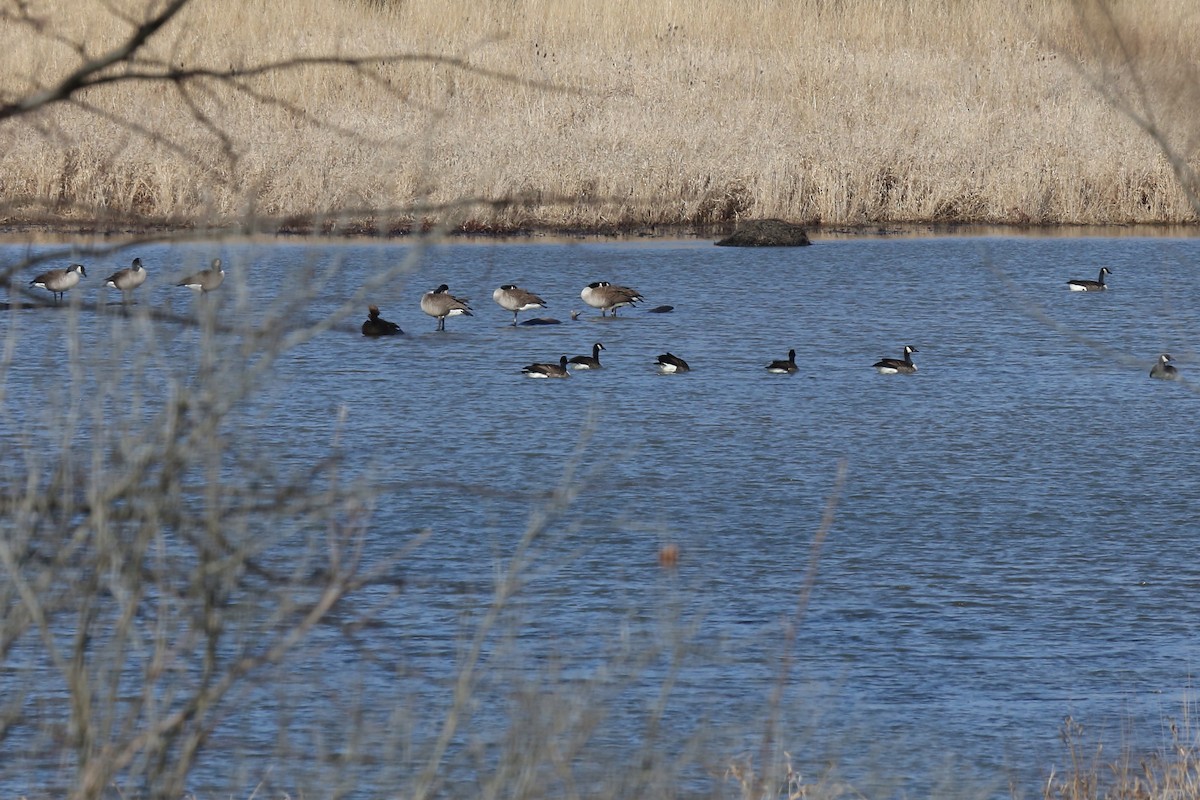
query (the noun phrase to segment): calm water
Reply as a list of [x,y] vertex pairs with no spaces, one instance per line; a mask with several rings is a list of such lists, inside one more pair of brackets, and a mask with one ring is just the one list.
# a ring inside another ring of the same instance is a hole
[[[444,712],[457,657],[532,514],[571,469],[579,495],[537,545],[534,571],[485,651],[486,676],[470,725],[446,757],[453,790],[472,786],[474,770],[527,725],[521,694],[586,701],[606,711],[576,759],[586,775],[601,775],[645,744],[646,718],[672,676],[655,750],[677,755],[692,741],[700,754],[682,777],[688,792],[735,792],[721,777],[727,762],[756,748],[817,531],[843,459],[847,475],[793,648],[781,743],[814,779],[829,762],[868,796],[1008,796],[1039,796],[1038,784],[1068,760],[1057,735],[1066,715],[1082,721],[1107,753],[1161,748],[1166,719],[1182,717],[1200,657],[1196,506],[1200,496],[1200,395],[1186,385],[1152,381],[1146,374],[1160,352],[1173,353],[1183,374],[1200,377],[1200,240],[1133,238],[960,238],[828,241],[800,250],[737,251],[694,242],[454,245],[425,252],[412,273],[369,296],[407,335],[370,342],[356,333],[366,310],[282,356],[266,392],[237,415],[240,449],[269,456],[282,475],[300,474],[339,441],[352,456],[346,477],[365,476],[383,486],[367,525],[370,558],[400,558],[405,590],[381,597],[380,624],[357,633],[358,649],[331,646],[291,663],[292,746],[322,757],[342,739],[349,704],[372,748],[407,743],[346,774],[366,796],[383,794],[412,775]],[[246,321],[306,269],[340,263],[346,294],[405,257],[406,247],[279,245],[220,247],[230,272],[219,313]],[[65,310],[6,312],[3,331],[19,326],[18,354],[6,373],[3,425],[27,424],[60,377]],[[243,772],[230,776],[216,759],[203,772],[217,789],[271,769],[275,787],[320,786],[320,761],[283,758],[269,714],[256,751],[255,714],[248,710],[214,739],[236,747]],[[141,304],[187,311],[193,299],[164,279],[207,261],[210,249],[140,249],[151,275]],[[603,279],[634,286],[669,315],[630,309],[604,320],[578,298],[585,283]],[[510,281],[543,295],[560,325],[516,328],[489,295]],[[527,380],[521,366],[589,352],[602,341],[604,370],[561,381]],[[444,334],[417,308],[420,294],[443,282],[472,301],[477,316],[448,319]],[[195,334],[168,329],[155,370],[179,379]],[[919,347],[915,376],[880,376],[869,365],[909,344]],[[112,317],[83,312],[77,319],[86,352],[102,351]],[[1103,295],[1069,293],[1066,278],[1094,278],[1102,263],[1114,272]],[[691,362],[688,375],[658,376],[653,357],[668,349]],[[772,376],[763,366],[796,348],[800,373]],[[656,553],[666,541],[679,544],[678,569],[661,569]],[[314,299],[311,319],[335,308],[346,296],[332,291]],[[116,258],[75,290],[93,298]],[[0,787],[34,791],[4,766]]]

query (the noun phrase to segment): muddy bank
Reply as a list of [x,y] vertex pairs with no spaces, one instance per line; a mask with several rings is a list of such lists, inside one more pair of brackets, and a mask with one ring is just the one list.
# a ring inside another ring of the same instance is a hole
[[[580,240],[605,239],[722,240],[737,232],[738,223],[702,225],[693,224],[565,226],[543,225],[502,226],[467,223],[449,228],[433,224],[397,223],[381,227],[371,221],[341,224],[315,219],[261,220],[254,224],[204,225],[178,220],[70,220],[45,218],[8,221],[0,225],[0,241],[12,243],[48,243],[85,240],[112,242],[133,241],[203,240],[264,237],[285,238],[402,240],[423,235],[463,240]],[[924,223],[841,225],[801,225],[810,240],[872,237],[991,236],[1111,236],[1190,237],[1200,235],[1200,224],[1077,225],[1073,224],[1003,225],[940,221]]]

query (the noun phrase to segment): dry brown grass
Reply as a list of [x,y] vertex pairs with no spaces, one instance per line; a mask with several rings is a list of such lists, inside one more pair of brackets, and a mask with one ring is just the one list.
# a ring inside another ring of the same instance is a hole
[[[1200,10],[1189,0],[1161,0],[1150,15],[1140,3],[1117,3],[1117,20],[1130,50],[1122,55],[1105,36],[1092,35],[1094,10],[1065,0],[762,2],[758,0],[515,0],[511,2],[310,0],[248,5],[236,0],[197,0],[150,44],[149,54],[171,64],[223,68],[302,54],[433,54],[463,59],[480,73],[444,63],[414,62],[381,65],[366,75],[312,66],[245,80],[244,86],[278,102],[261,102],[213,82],[195,84],[186,99],[174,85],[128,84],[91,90],[78,102],[0,125],[0,186],[9,220],[38,216],[171,217],[221,225],[248,216],[330,215],[339,223],[431,218],[481,225],[600,226],[722,222],[748,214],[830,224],[918,221],[1088,224],[1192,221],[1195,216],[1158,148],[1087,79],[1138,92],[1121,60],[1131,55],[1145,79],[1151,104],[1193,162],[1197,79],[1187,66],[1200,33]],[[47,22],[35,37],[24,24],[0,21],[0,93],[10,101],[78,66],[77,41],[93,55],[129,31],[105,3],[43,0],[34,8]],[[417,204],[514,197],[521,202],[448,212],[402,213]],[[145,16],[147,0],[116,3],[133,19]]]
[[1186,713],[1182,722],[1169,721],[1170,746],[1162,751],[1137,757],[1128,752],[1119,754],[1115,760],[1105,753],[1103,747],[1089,742],[1083,725],[1069,716],[1065,721],[1059,733],[1067,753],[1068,765],[1062,772],[1050,775],[1044,787],[1043,796],[1045,800],[1194,800],[1200,796],[1200,747]]

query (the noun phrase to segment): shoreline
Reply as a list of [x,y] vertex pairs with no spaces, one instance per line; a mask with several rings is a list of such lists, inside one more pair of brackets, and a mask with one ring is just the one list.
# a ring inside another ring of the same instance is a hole
[[[275,226],[234,225],[215,227],[154,222],[106,225],[99,221],[77,222],[39,220],[0,224],[0,244],[55,243],[89,238],[107,241],[201,241],[260,238],[330,242],[401,242],[427,236],[458,242],[606,241],[669,240],[693,241],[726,237],[737,229],[737,223],[704,226],[689,224],[630,226],[480,226],[469,223],[442,231],[436,226],[396,227],[384,232],[366,225],[331,226],[293,222]],[[1200,236],[1200,223],[1138,223],[1085,225],[1066,223],[1031,225],[939,222],[935,223],[867,223],[859,225],[801,225],[814,241],[872,238],[981,237],[1045,237],[1078,238],[1111,237],[1186,238]]]

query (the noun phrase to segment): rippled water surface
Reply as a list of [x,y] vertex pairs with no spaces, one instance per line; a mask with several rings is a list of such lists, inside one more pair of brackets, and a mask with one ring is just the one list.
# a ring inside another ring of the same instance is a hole
[[[400,558],[406,587],[359,638],[378,659],[332,649],[298,660],[296,739],[322,751],[320,731],[346,710],[331,698],[354,696],[368,721],[415,744],[385,770],[365,766],[358,784],[369,796],[410,771],[436,730],[466,637],[526,527],[567,474],[578,494],[535,545],[536,566],[511,606],[469,731],[447,760],[467,787],[473,752],[522,728],[520,692],[545,695],[585,685],[589,703],[606,710],[578,757],[602,771],[644,740],[649,710],[662,703],[661,751],[678,754],[695,740],[706,766],[686,769],[688,791],[733,791],[722,776],[727,763],[758,746],[785,655],[791,656],[779,743],[809,775],[831,764],[869,796],[930,796],[943,783],[993,796],[1038,796],[1038,784],[1067,760],[1057,735],[1066,715],[1083,722],[1108,751],[1161,748],[1166,720],[1182,716],[1200,650],[1197,502],[1200,498],[1200,397],[1190,385],[1150,380],[1147,373],[1161,351],[1175,354],[1182,374],[1200,376],[1200,245],[1196,240],[1133,238],[959,238],[838,240],[794,250],[734,250],[699,242],[452,245],[423,252],[410,273],[369,293],[406,336],[368,341],[358,334],[361,312],[283,355],[265,392],[239,412],[241,447],[270,457],[284,475],[303,471],[338,443],[351,454],[346,479],[362,476],[383,486],[368,521],[371,558]],[[218,313],[245,321],[313,266],[342,265],[336,284],[315,296],[309,313],[316,320],[383,269],[404,259],[412,247],[272,245],[220,246],[230,272]],[[6,313],[21,335],[5,384],[5,425],[28,421],[60,375],[63,310]],[[207,259],[209,248],[139,250],[152,275],[140,303],[187,312],[193,299],[166,279]],[[515,328],[490,291],[511,281],[543,295],[560,325]],[[647,304],[606,320],[580,302],[580,288],[597,279],[637,287]],[[602,341],[604,370],[556,382],[525,379],[521,366],[589,352]],[[443,282],[472,301],[476,316],[448,319],[445,333],[418,310],[419,295]],[[164,358],[149,368],[178,377],[192,333],[163,328]],[[112,316],[81,311],[77,318],[85,350],[102,349]],[[916,376],[879,376],[870,364],[916,345]],[[1100,264],[1113,270],[1105,294],[1070,293],[1067,278],[1095,278]],[[687,375],[657,375],[653,358],[669,349],[694,367]],[[785,635],[812,567],[816,579],[792,641]],[[799,374],[773,376],[763,367],[796,348]],[[657,554],[667,542],[679,546],[678,568],[661,568]],[[822,547],[812,545],[829,503],[837,506]],[[106,270],[98,265],[78,291],[93,298]],[[398,733],[392,727],[399,707],[411,715]]]

